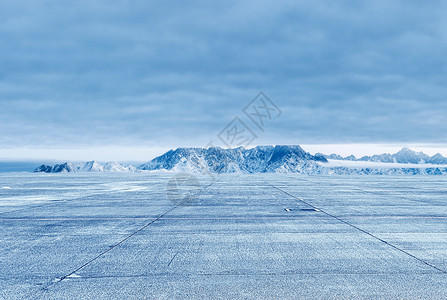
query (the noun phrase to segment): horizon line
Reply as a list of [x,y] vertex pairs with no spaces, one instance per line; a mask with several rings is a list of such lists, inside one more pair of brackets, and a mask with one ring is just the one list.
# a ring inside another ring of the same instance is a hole
[[[166,146],[112,146],[88,146],[66,147],[22,147],[0,148],[0,161],[7,162],[46,161],[50,162],[75,161],[92,161],[104,162],[108,161],[127,162],[146,162],[172,149],[183,148],[208,148],[210,147],[174,146],[170,147]],[[259,146],[294,145],[298,145],[311,154],[322,153],[326,155],[337,154],[343,157],[351,155],[358,157],[377,155],[387,153],[391,154],[396,153],[403,148],[408,148],[417,152],[423,152],[428,155],[432,156],[438,153],[447,157],[447,144],[415,144],[401,143],[403,144],[363,143],[322,144],[278,143],[280,144],[267,144],[251,145],[245,148],[250,149]]]

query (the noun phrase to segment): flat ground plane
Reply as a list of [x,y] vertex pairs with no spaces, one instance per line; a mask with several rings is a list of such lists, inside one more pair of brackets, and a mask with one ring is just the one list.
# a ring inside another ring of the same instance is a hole
[[202,187],[195,196],[182,202],[166,197],[166,186],[172,174],[162,173],[153,174],[0,174],[0,299],[70,299],[137,298],[160,299],[195,299],[246,298],[250,299],[345,298],[420,298],[447,299],[447,176],[354,176],[248,175],[218,175],[215,181],[205,175],[197,177]]

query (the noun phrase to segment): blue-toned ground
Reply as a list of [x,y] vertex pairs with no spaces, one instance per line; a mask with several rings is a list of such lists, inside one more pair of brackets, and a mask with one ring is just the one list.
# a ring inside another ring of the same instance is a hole
[[0,174],[0,298],[82,299],[121,298],[192,299],[243,298],[289,298],[420,298],[447,299],[447,176],[309,176],[290,174],[219,175],[214,183],[207,176],[198,176],[203,186],[212,183],[184,206],[166,198],[166,186],[172,173],[80,174]]

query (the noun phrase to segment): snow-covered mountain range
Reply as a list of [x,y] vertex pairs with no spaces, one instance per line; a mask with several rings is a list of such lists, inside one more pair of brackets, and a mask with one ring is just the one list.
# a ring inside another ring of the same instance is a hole
[[357,159],[353,156],[343,158],[335,154],[327,155],[320,154],[312,155],[297,146],[260,146],[250,149],[245,149],[241,147],[233,149],[225,149],[217,147],[207,148],[179,148],[168,152],[138,167],[111,162],[104,165],[94,161],[81,164],[64,163],[53,166],[43,165],[36,168],[34,172],[56,173],[67,172],[134,172],[162,170],[176,172],[201,173],[283,173],[361,175],[373,174],[378,175],[384,174],[391,175],[414,174],[435,175],[447,174],[447,159],[439,154],[431,157],[421,152],[418,153],[406,148],[395,154],[385,154]]
[[328,159],[342,160],[353,161],[367,161],[374,162],[393,163],[416,164],[447,164],[447,158],[438,153],[430,157],[430,156],[422,152],[416,152],[411,150],[407,148],[403,148],[398,152],[394,154],[390,154],[386,153],[378,155],[368,156],[357,158],[352,155],[345,157],[335,154],[327,155],[319,153],[317,155],[323,156]]
[[123,165],[119,163],[115,162],[109,162],[103,165],[95,161],[91,161],[84,163],[69,163],[57,164],[53,166],[46,165],[42,165],[36,168],[33,172],[56,173],[65,173],[88,172],[137,172],[137,167],[130,165]]
[[218,147],[206,148],[180,148],[170,151],[139,167],[142,170],[159,170],[163,169],[181,172],[191,172],[195,173],[199,172],[226,173],[239,172],[248,173],[271,172],[294,172],[305,173],[314,172],[313,169],[318,168],[317,162],[327,162],[327,159],[321,156],[315,156],[308,153],[299,146],[259,146],[251,149],[245,149],[241,147],[233,149],[223,149]]

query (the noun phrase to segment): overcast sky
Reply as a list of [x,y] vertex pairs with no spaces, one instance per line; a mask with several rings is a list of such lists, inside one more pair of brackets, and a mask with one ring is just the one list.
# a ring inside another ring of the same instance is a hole
[[[262,1],[100,1],[0,1],[0,149],[56,148],[127,147],[161,149],[179,146],[205,146],[210,140],[219,145],[218,133],[236,116],[240,117],[258,137],[252,144],[389,144],[406,146],[426,144],[443,145],[447,144],[447,22],[445,1]],[[267,122],[264,132],[253,126],[241,110],[262,90],[281,109],[281,115]]]

